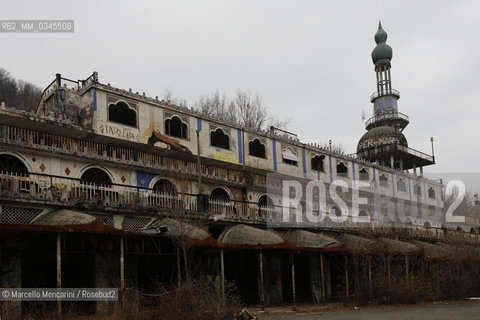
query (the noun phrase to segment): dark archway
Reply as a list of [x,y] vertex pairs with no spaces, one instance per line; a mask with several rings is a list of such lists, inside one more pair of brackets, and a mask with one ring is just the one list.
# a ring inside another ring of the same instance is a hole
[[179,117],[175,116],[171,117],[173,118],[167,119],[165,121],[165,134],[171,136],[184,139],[188,139],[188,127],[186,123],[182,122],[182,121]]
[[174,195],[178,194],[177,193],[177,190],[175,186],[170,180],[166,179],[160,179],[154,184],[153,188],[156,192],[169,194]]
[[317,155],[311,159],[311,169],[316,171],[323,172],[324,172],[324,161],[325,157],[324,155],[320,156],[321,155]]
[[110,186],[112,185],[112,181],[109,175],[103,170],[99,168],[88,168],[82,175],[80,179],[82,183],[88,183],[96,185]]
[[364,168],[363,168],[359,171],[359,175],[360,181],[369,181],[369,175],[368,171]]
[[217,147],[225,149],[230,149],[229,138],[229,136],[220,128],[219,128],[214,131],[211,131],[210,133],[211,145]]
[[21,175],[28,176],[28,170],[22,160],[15,156],[7,154],[1,154],[0,157],[0,172],[4,172],[20,174]]
[[348,169],[346,165],[342,162],[339,162],[337,165],[336,170],[337,168],[337,176],[346,177],[348,177]]
[[266,157],[265,145],[258,139],[254,139],[254,140],[249,142],[249,154],[252,156],[263,158],[267,158]]
[[225,189],[221,188],[215,188],[211,193],[210,198],[218,200],[227,200],[225,201],[231,200],[229,195],[227,191]]

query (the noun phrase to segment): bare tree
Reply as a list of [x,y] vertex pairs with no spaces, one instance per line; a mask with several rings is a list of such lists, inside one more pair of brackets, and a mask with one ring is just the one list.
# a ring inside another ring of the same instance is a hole
[[258,93],[252,93],[250,90],[246,91],[238,90],[236,96],[234,103],[235,106],[237,123],[242,126],[253,129],[262,129],[270,118],[266,108],[262,105],[262,99]]
[[33,85],[33,84],[23,80],[17,80],[6,70],[0,67],[0,102],[4,102],[9,107],[17,108],[29,111],[34,109],[38,104],[41,98],[42,90],[37,86]]
[[42,94],[42,90],[38,87],[26,81],[22,80],[18,80],[18,89],[17,87],[18,95],[18,108],[20,108],[29,111],[34,109],[38,104],[40,100]]
[[286,130],[289,120],[282,121],[269,113],[267,108],[263,104],[262,99],[260,95],[249,90],[245,91],[239,89],[236,94],[235,99],[229,100],[224,93],[217,91],[212,94],[203,95],[195,102],[194,107],[203,114],[214,117],[226,122],[252,129],[259,130],[264,130],[270,126]]

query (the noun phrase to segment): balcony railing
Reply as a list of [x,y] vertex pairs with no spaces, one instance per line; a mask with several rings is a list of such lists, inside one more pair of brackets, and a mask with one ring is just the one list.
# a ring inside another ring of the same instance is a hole
[[379,91],[375,91],[370,97],[371,101],[372,101],[378,97],[388,95],[393,95],[399,97],[400,97],[400,93],[398,90],[394,89],[384,89],[386,90]]
[[[65,137],[7,125],[0,125],[0,142],[13,145],[26,147],[41,150],[84,157],[99,160],[103,160],[134,165],[151,169],[161,169],[188,174],[198,175],[198,166],[196,162],[190,162],[144,152],[136,152],[129,149],[91,142],[83,140]],[[243,183],[243,176],[240,171],[201,164],[201,175],[208,178],[226,180],[232,183]]]
[[372,123],[383,120],[390,119],[399,119],[404,120],[407,122],[409,122],[409,118],[408,116],[404,114],[399,112],[394,112],[396,113],[388,113],[378,116],[374,116],[368,119],[365,124],[368,128]]
[[208,204],[198,207],[199,195],[183,193],[174,194],[158,192],[158,190],[119,184],[100,184],[82,181],[78,179],[49,175],[31,173],[27,174],[22,173],[0,172],[0,198],[24,202],[41,202],[54,205],[81,206],[112,210],[128,211],[177,210],[199,212],[206,212],[212,215],[217,215],[219,219],[234,219],[266,221],[267,217],[272,215],[278,208],[267,206],[262,206],[257,203],[242,201],[217,199],[205,196]]

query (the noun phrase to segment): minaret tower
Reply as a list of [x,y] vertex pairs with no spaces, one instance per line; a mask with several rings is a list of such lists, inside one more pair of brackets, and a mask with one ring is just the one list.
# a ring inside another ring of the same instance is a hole
[[379,26],[374,38],[377,44],[371,54],[375,68],[377,84],[377,91],[371,95],[371,102],[374,104],[373,117],[367,121],[367,130],[376,127],[384,125],[392,126],[402,131],[408,125],[409,121],[408,116],[398,112],[398,104],[397,102],[400,97],[400,92],[392,88],[391,73],[391,61],[393,53],[391,47],[386,42],[387,38],[387,34],[382,26],[380,21]]
[[398,111],[398,100],[400,97],[400,93],[392,87],[391,68],[391,60],[393,55],[392,48],[386,43],[387,34],[379,21],[378,29],[374,37],[376,45],[371,54],[372,60],[375,67],[377,90],[371,95],[370,99],[373,104],[373,114],[371,118],[367,120],[366,125],[367,132],[363,135],[358,144],[357,149],[357,155],[362,158],[393,168],[404,170],[413,169],[416,173],[416,168],[420,168],[421,174],[423,166],[434,164],[434,157],[416,150],[409,148],[407,140],[402,132],[409,123],[408,116]]

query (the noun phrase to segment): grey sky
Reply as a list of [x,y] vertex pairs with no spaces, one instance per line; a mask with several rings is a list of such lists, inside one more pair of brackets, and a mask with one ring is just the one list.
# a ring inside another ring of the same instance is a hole
[[52,81],[56,72],[73,79],[83,79],[96,70],[102,83],[146,93],[150,96],[161,96],[168,88],[191,104],[202,94],[220,90],[232,97],[237,89],[251,89],[260,93],[270,112],[281,118],[291,118],[289,130],[298,134],[303,142],[326,142],[330,139],[345,146],[348,153],[355,152],[358,140],[365,131],[361,118],[362,109],[371,116],[372,106],[368,98],[375,88],[375,76],[370,54],[375,45],[373,38],[380,18],[389,36],[387,42],[393,48],[392,71],[392,86],[400,91],[399,110],[410,116],[411,123],[404,131],[411,147],[429,153],[431,149],[429,138],[434,136],[437,165],[425,171],[430,172],[478,172],[480,137],[480,79],[478,75],[480,68],[480,1],[473,1],[246,1],[110,1],[9,1],[2,3],[0,19],[75,19],[74,34],[1,34],[0,64],[18,78],[29,80],[43,87]]

